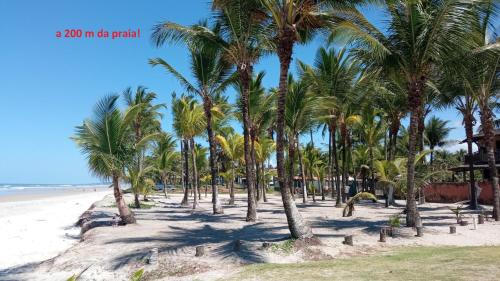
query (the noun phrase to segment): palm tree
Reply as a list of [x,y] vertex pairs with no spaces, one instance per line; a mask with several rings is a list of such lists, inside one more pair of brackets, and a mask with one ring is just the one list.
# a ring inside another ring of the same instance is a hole
[[404,77],[407,88],[408,105],[410,109],[409,144],[407,182],[407,211],[406,220],[407,226],[415,226],[418,216],[418,212],[415,200],[415,169],[414,162],[417,144],[418,125],[423,115],[423,105],[425,87],[431,76],[431,71],[438,69],[447,62],[447,57],[466,47],[471,45],[469,33],[471,29],[470,25],[473,21],[474,16],[473,9],[474,4],[464,1],[448,1],[403,0],[399,1],[384,1],[389,17],[389,27],[387,33],[382,33],[369,24],[359,25],[354,25],[350,22],[337,24],[336,32],[345,35],[350,33],[355,39],[357,49],[352,51],[360,58],[362,58],[369,69],[383,69],[395,72]]
[[[135,142],[137,143],[146,135],[159,132],[161,128],[160,120],[162,116],[158,111],[166,106],[162,104],[153,105],[153,102],[156,98],[156,94],[152,92],[148,92],[146,87],[138,86],[134,94],[131,88],[127,88],[122,94],[128,107],[140,106],[140,111],[134,118],[132,126],[135,136]],[[144,176],[142,171],[144,164],[145,151],[143,150],[138,152],[136,156],[137,160],[135,161],[138,166],[132,169],[137,171],[137,175]],[[134,192],[135,204],[135,208],[140,208],[139,197],[138,193]],[[142,180],[138,180],[138,183],[142,183]]]
[[499,10],[500,5],[496,1],[488,0],[474,7],[474,13],[475,19],[472,23],[477,35],[473,37],[475,45],[470,47],[456,62],[457,72],[459,76],[457,81],[463,85],[464,89],[469,95],[473,96],[478,105],[484,142],[486,145],[487,158],[490,175],[490,182],[493,189],[494,195],[493,214],[496,221],[500,220],[500,190],[498,184],[498,174],[495,155],[496,144],[494,134],[495,127],[493,117],[492,102],[498,100],[498,88],[500,80],[498,73],[500,62],[500,49],[498,39],[494,30],[490,30],[494,23],[494,16]]
[[261,137],[256,144],[256,160],[259,165],[261,169],[260,177],[261,182],[262,196],[264,202],[267,202],[267,197],[266,192],[267,186],[270,180],[266,175],[269,175],[265,168],[265,162],[270,158],[272,153],[275,151],[276,144],[273,139]]
[[449,121],[440,119],[434,116],[428,121],[425,127],[425,138],[429,147],[431,151],[430,156],[430,165],[433,166],[434,155],[434,151],[435,147],[440,147],[444,146],[447,142],[447,138],[452,129],[452,128],[447,126]]
[[383,120],[380,116],[380,112],[376,109],[368,105],[363,108],[362,114],[362,121],[360,124],[360,128],[362,139],[368,148],[370,161],[371,183],[371,192],[374,193],[375,176],[374,173],[375,150],[376,150],[382,138],[384,137],[385,131]]
[[[331,151],[329,160],[330,168],[330,176],[335,169],[336,173],[336,188],[337,194],[336,207],[342,206],[342,189],[340,183],[340,169],[338,161],[337,136],[337,128],[341,129],[341,141],[342,146],[347,145],[348,135],[348,127],[358,122],[360,118],[352,108],[360,102],[355,100],[356,95],[353,95],[363,80],[359,76],[360,67],[358,63],[348,58],[346,53],[346,49],[341,49],[336,52],[333,48],[330,49],[320,48],[317,52],[313,68],[299,62],[300,70],[305,79],[311,84],[312,91],[317,95],[318,105],[318,119],[326,124],[329,132],[329,151]],[[345,186],[345,174],[342,182]],[[332,187],[332,198],[334,195],[334,191]],[[332,177],[330,182],[334,182]]]
[[211,45],[205,46],[198,44],[195,47],[191,42],[187,41],[190,53],[191,67],[191,72],[197,83],[192,83],[167,62],[159,58],[150,60],[150,65],[161,65],[179,81],[189,93],[193,93],[197,95],[202,99],[204,112],[206,120],[206,128],[210,152],[209,161],[210,165],[212,193],[213,213],[218,214],[224,213],[218,197],[218,191],[216,183],[217,174],[216,161],[216,146],[213,129],[213,120],[212,113],[214,106],[214,97],[223,92],[232,81],[230,74],[230,66],[223,59],[222,49],[215,48]]
[[[263,194],[262,184],[260,182],[261,177],[259,164],[256,160],[256,151],[255,146],[261,137],[270,127],[274,120],[275,107],[273,105],[275,102],[275,93],[272,91],[266,92],[266,91],[262,84],[263,79],[265,75],[265,72],[261,71],[256,76],[251,79],[249,89],[249,98],[248,102],[250,123],[250,128],[249,132],[250,136],[251,156],[255,171],[255,187],[257,195],[257,202],[263,198],[262,194]],[[239,120],[243,121],[243,115],[244,107],[241,98],[243,95],[243,89],[241,83],[238,83],[237,87],[240,94],[240,99],[238,100],[238,104],[240,111],[236,113]]]
[[167,197],[167,180],[169,175],[172,171],[175,163],[177,162],[180,155],[176,153],[175,149],[176,145],[173,136],[168,133],[164,133],[160,135],[157,141],[157,145],[155,153],[156,165],[157,169],[160,174],[161,181],[163,185],[165,197]]
[[230,184],[230,198],[229,205],[234,205],[235,200],[234,193],[234,187],[235,175],[238,161],[239,163],[242,159],[243,154],[243,136],[236,134],[230,134],[227,138],[221,135],[216,135],[216,140],[222,149],[224,154],[229,160],[228,177],[227,177]]
[[[193,209],[197,208],[198,202],[197,196],[198,186],[198,172],[196,162],[195,142],[193,137],[200,135],[206,127],[206,123],[205,114],[203,108],[192,98],[184,96],[177,98],[173,96],[172,106],[174,115],[173,126],[177,135],[183,139],[185,166],[189,161],[187,156],[189,151],[191,155],[192,173],[191,185],[194,195]],[[184,193],[184,197],[183,202],[187,201],[188,191],[186,186]],[[188,170],[186,167],[186,178],[189,178],[188,174]]]
[[93,174],[106,180],[111,178],[114,191],[114,195],[122,223],[126,224],[135,223],[134,215],[130,210],[125,201],[119,183],[120,179],[124,176],[123,172],[125,165],[131,162],[134,149],[140,146],[150,138],[146,137],[134,146],[133,141],[133,137],[130,126],[140,110],[140,106],[133,106],[123,113],[117,108],[116,103],[119,97],[115,95],[111,95],[100,100],[97,104],[94,110],[94,116],[90,119],[85,120],[82,125],[76,127],[76,134],[72,139],[75,141],[87,158],[89,167]]
[[304,80],[294,81],[293,77],[290,74],[288,84],[288,93],[286,98],[285,111],[285,123],[288,133],[288,139],[289,147],[288,151],[289,165],[289,181],[293,184],[289,187],[293,186],[295,171],[295,152],[297,149],[299,159],[300,171],[302,179],[303,199],[303,203],[307,202],[306,176],[304,172],[304,167],[302,154],[300,148],[300,134],[307,132],[314,125],[313,121],[314,111],[313,97],[309,92],[308,85]]

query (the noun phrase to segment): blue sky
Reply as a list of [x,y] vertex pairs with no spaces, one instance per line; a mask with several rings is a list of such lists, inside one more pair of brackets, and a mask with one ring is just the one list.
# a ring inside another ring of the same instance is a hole
[[[162,57],[184,73],[188,73],[187,53],[182,46],[169,46],[157,49],[149,41],[152,26],[160,21],[167,20],[183,24],[191,24],[209,16],[209,5],[207,0],[163,1],[96,1],[51,1],[1,0],[0,5],[0,33],[2,40],[0,46],[0,96],[0,183],[91,183],[100,181],[89,174],[85,159],[70,138],[76,126],[89,116],[94,105],[99,98],[110,93],[119,93],[128,87],[145,86],[159,95],[159,102],[170,104],[170,96],[173,91],[181,93],[182,89],[174,79],[159,68],[153,68],[146,63],[149,58]],[[141,39],[80,39],[56,38],[56,32],[66,29],[77,29],[97,31],[102,28],[109,31],[141,28]],[[256,70],[265,70],[267,74],[264,81],[267,88],[276,86],[278,79],[278,60],[274,55],[261,60]],[[297,47],[294,58],[311,63],[321,41],[317,40],[310,45]],[[451,137],[458,140],[464,136],[460,118],[454,111],[438,112],[441,118],[448,119],[455,128]],[[383,15],[372,8],[365,10],[367,18],[378,23],[383,22]],[[169,130],[172,118],[169,111],[165,116],[165,129]],[[234,91],[228,91],[229,96],[235,97]]]

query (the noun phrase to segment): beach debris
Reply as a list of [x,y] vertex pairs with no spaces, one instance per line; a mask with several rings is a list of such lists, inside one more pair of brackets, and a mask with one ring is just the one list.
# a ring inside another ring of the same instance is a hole
[[478,224],[484,224],[485,218],[484,214],[479,214],[478,217]]

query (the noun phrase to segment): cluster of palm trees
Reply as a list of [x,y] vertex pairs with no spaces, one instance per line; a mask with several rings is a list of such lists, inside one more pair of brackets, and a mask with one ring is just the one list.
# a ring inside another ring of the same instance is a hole
[[[378,8],[386,10],[387,30],[380,31],[357,10],[371,1],[313,0],[212,0],[211,18],[188,27],[167,21],[154,26],[151,39],[158,48],[167,44],[184,44],[189,51],[190,73],[180,73],[175,66],[160,58],[150,59],[151,66],[161,66],[183,86],[185,94],[172,97],[173,126],[181,148],[178,153],[173,135],[161,131],[159,110],[165,105],[153,105],[156,95],[140,87],[135,94],[125,90],[126,111],[121,112],[116,105],[117,95],[99,101],[93,118],[78,127],[75,139],[88,157],[90,168],[96,175],[113,180],[116,201],[124,223],[133,223],[133,216],[124,201],[119,185],[120,179],[128,180],[136,196],[136,207],[140,207],[138,194],[156,181],[182,183],[184,192],[183,204],[188,204],[190,190],[193,194],[193,209],[198,205],[202,181],[211,186],[213,214],[224,213],[217,187],[222,177],[229,186],[230,204],[235,202],[235,178],[244,177],[247,194],[247,221],[256,221],[258,203],[266,200],[270,180],[276,176],[292,238],[313,237],[312,231],[299,212],[295,200],[298,193],[307,201],[309,192],[315,202],[318,188],[323,201],[330,191],[338,207],[347,201],[349,178],[359,179],[361,183],[357,190],[374,193],[377,186],[385,190],[388,206],[393,202],[395,192],[406,198],[407,227],[420,224],[416,198],[422,198],[422,186],[435,176],[436,148],[446,144],[450,129],[446,121],[433,117],[424,123],[431,111],[447,107],[456,108],[462,115],[468,143],[468,154],[472,155],[472,133],[478,111],[487,146],[492,185],[494,189],[494,217],[499,220],[500,199],[497,170],[495,166],[494,117],[495,103],[498,94],[500,47],[492,24],[499,6],[494,0],[398,1],[381,1]],[[297,76],[290,75],[295,45],[309,43],[316,35],[325,38],[325,45],[318,50],[313,65],[296,60]],[[253,68],[263,56],[275,54],[280,64],[278,87],[266,89],[262,84],[265,72],[255,73]],[[236,105],[229,104],[227,94],[230,87],[238,93]],[[243,132],[239,135],[230,124],[235,120],[241,121]],[[198,137],[208,140],[208,161],[206,157],[207,149],[196,143]],[[268,167],[273,154],[276,160],[276,174]],[[315,142],[322,133],[327,149]],[[470,166],[471,191],[475,192],[473,170]],[[478,208],[473,194],[471,208]],[[409,116],[408,129],[401,124]]]

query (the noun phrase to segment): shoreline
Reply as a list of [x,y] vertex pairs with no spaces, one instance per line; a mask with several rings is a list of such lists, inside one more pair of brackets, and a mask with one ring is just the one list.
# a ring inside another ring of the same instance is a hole
[[105,196],[112,193],[112,190],[106,187],[95,187],[95,192],[93,188],[61,188],[29,189],[17,190],[8,195],[0,195],[0,224],[3,228],[0,232],[0,270],[35,262],[40,262],[55,257],[80,241],[80,227],[74,226],[80,215],[84,212],[94,203],[100,200]]
[[69,196],[73,195],[86,194],[95,192],[112,191],[109,187],[100,185],[99,186],[63,187],[32,188],[18,189],[12,189],[0,190],[0,203],[12,202],[16,202],[38,200],[62,196]]

